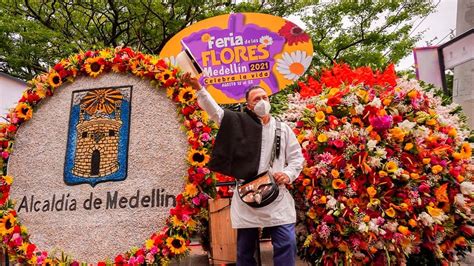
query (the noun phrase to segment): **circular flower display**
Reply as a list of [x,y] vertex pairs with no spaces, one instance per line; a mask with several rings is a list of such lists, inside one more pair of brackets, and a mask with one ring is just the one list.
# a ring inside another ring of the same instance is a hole
[[[13,203],[9,198],[10,187],[14,178],[6,175],[6,164],[12,151],[15,134],[20,125],[32,118],[34,108],[45,98],[54,94],[55,89],[60,89],[61,84],[72,82],[79,76],[88,76],[94,78],[103,73],[112,71],[118,73],[131,73],[139,77],[148,78],[159,89],[165,89],[168,96],[175,102],[190,145],[190,149],[188,161],[189,167],[183,192],[176,197],[176,207],[171,209],[165,226],[160,232],[156,232],[139,247],[135,247],[111,260],[98,262],[98,265],[135,265],[150,264],[167,265],[172,258],[186,255],[189,249],[190,237],[199,233],[207,235],[207,199],[215,194],[215,177],[206,166],[209,156],[206,151],[211,148],[216,131],[215,124],[209,124],[207,116],[197,105],[195,92],[179,80],[178,70],[171,67],[164,61],[155,56],[143,54],[127,48],[118,47],[114,49],[106,49],[98,51],[89,51],[74,55],[61,61],[52,68],[49,73],[40,74],[28,83],[29,85],[18,104],[7,116],[7,122],[0,123],[0,228],[1,246],[8,252],[10,260],[20,264],[41,265],[81,265],[78,261],[64,255],[58,257],[45,251],[40,251],[29,239],[28,231],[21,223],[21,217],[17,216]],[[99,90],[84,98],[82,103],[89,112],[98,110],[109,114],[116,101],[120,101],[121,97],[108,90]]]
[[440,98],[422,89],[417,81],[397,79],[392,66],[382,73],[374,72],[367,68],[351,69],[344,65],[337,65],[332,69],[324,71],[316,77],[300,83],[301,94],[289,95],[288,111],[282,115],[283,119],[294,125],[294,130],[302,146],[306,164],[300,177],[295,181],[293,190],[298,210],[297,231],[300,255],[309,261],[326,265],[386,265],[390,264],[403,265],[408,257],[424,252],[444,262],[456,261],[468,251],[474,236],[474,228],[472,224],[474,200],[474,169],[471,146],[467,141],[469,130],[456,111],[457,105],[442,106]]

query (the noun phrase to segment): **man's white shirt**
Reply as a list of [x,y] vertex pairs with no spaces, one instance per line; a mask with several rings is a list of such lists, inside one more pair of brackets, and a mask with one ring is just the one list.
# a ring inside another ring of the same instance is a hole
[[[233,228],[244,228],[267,227],[293,223],[296,223],[296,214],[294,201],[290,193],[284,185],[280,185],[279,190],[279,194],[276,200],[267,206],[260,208],[254,208],[247,205],[241,200],[237,193],[234,193],[231,206],[231,219]],[[270,120],[266,125],[262,124],[262,141],[260,157],[260,162],[258,170],[259,174],[270,170],[270,172],[283,172],[289,176],[291,183],[297,178],[302,169],[304,161],[300,146],[292,129],[284,123],[281,123],[281,152],[279,158],[275,158],[271,169],[268,170],[274,141],[276,125],[276,121],[272,116]],[[219,106],[206,89],[202,88],[197,94],[198,105],[206,111],[211,119],[220,125],[224,115],[224,110]]]

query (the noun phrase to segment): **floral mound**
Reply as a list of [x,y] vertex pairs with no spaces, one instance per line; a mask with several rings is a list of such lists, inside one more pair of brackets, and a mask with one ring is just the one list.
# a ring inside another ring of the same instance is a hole
[[207,115],[197,106],[195,90],[180,81],[178,69],[174,68],[155,56],[140,53],[127,48],[117,48],[83,52],[72,56],[59,62],[47,73],[40,74],[28,83],[28,87],[16,106],[8,116],[6,122],[0,123],[0,227],[1,247],[6,249],[11,260],[21,264],[40,265],[54,264],[81,265],[78,261],[63,254],[58,255],[39,250],[29,239],[27,228],[21,224],[21,219],[15,211],[13,202],[9,198],[10,187],[14,181],[13,177],[5,175],[8,158],[12,152],[17,128],[23,123],[31,119],[34,110],[42,100],[52,95],[63,83],[72,82],[79,76],[84,76],[94,78],[103,73],[110,72],[129,74],[149,80],[159,89],[164,89],[177,107],[177,112],[187,134],[190,147],[187,160],[189,165],[188,174],[184,173],[186,180],[184,191],[176,197],[177,206],[171,210],[165,226],[161,231],[153,234],[139,247],[134,247],[122,254],[118,254],[114,259],[98,262],[98,265],[130,265],[155,264],[166,265],[172,258],[184,256],[189,249],[190,237],[198,233],[207,234],[207,198],[215,193],[215,178],[206,166],[209,159],[208,150],[212,144],[216,130],[213,124],[208,123]]
[[422,252],[427,252],[443,262],[456,261],[470,249],[474,234],[472,215],[474,199],[474,168],[470,143],[465,142],[470,132],[457,114],[458,108],[454,105],[442,106],[440,99],[423,90],[417,82],[397,78],[391,66],[383,74],[367,68],[351,69],[345,65],[337,65],[332,69],[328,70],[299,84],[300,92],[289,96],[288,109],[281,118],[292,124],[303,149],[306,162],[303,172],[294,184],[293,190],[298,212],[297,233],[300,256],[313,263],[321,263],[325,265],[371,265],[405,264],[408,258]]

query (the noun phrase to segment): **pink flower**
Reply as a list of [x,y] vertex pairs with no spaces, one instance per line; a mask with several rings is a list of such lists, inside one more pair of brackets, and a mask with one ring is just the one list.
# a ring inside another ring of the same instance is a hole
[[1,153],[1,154],[3,158],[3,159],[7,159],[9,157],[9,153],[5,151]]
[[207,133],[203,133],[201,136],[201,140],[206,142],[210,140],[211,138],[209,134]]
[[392,124],[392,117],[388,115],[384,115],[386,116],[373,116],[369,117],[369,121],[372,127],[377,131],[381,131],[386,130],[390,128]]

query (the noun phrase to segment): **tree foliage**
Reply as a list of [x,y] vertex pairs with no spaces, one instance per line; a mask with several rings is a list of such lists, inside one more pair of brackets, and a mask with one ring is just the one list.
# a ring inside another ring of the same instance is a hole
[[327,65],[335,61],[342,60],[355,66],[368,64],[379,68],[390,61],[396,62],[410,51],[417,37],[408,35],[413,26],[410,22],[414,18],[428,14],[433,8],[432,3],[426,0],[420,1],[399,0],[387,1],[342,1],[326,2],[321,3],[317,0],[290,1],[278,0],[256,1],[246,1],[162,0],[124,0],[120,1],[108,0],[66,0],[0,0],[0,71],[27,80],[45,70],[59,60],[81,50],[96,49],[111,46],[125,45],[146,53],[158,54],[168,40],[181,30],[193,23],[212,16],[234,12],[261,12],[283,17],[299,13],[307,24],[307,30],[312,34],[315,50],[314,65]]
[[315,55],[313,61],[313,65],[324,66],[331,65],[335,61],[348,63],[354,67],[367,65],[376,68],[382,68],[391,62],[396,63],[410,53],[416,42],[420,39],[421,35],[413,35],[415,22],[434,11],[435,5],[429,0],[414,1],[410,0],[392,0],[390,1],[334,1],[317,5],[312,8],[311,12],[306,11],[301,15],[307,26],[307,31],[311,34],[315,50]]

